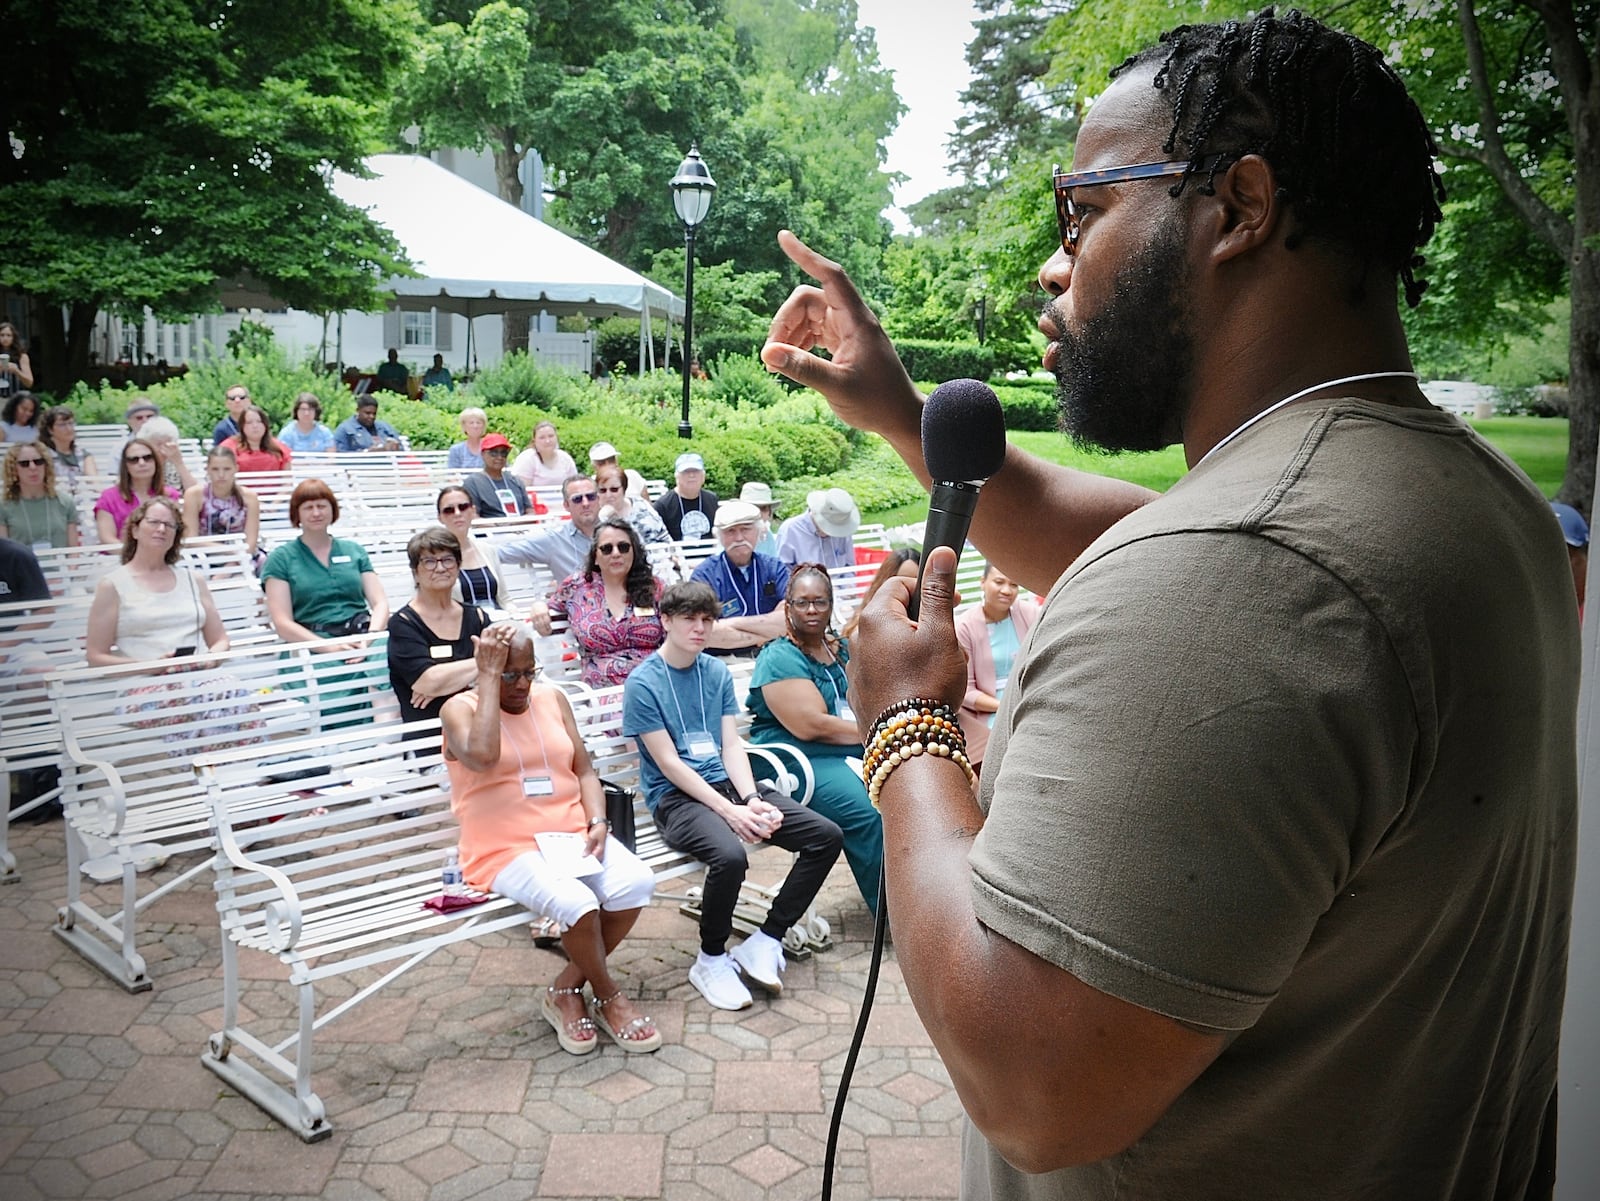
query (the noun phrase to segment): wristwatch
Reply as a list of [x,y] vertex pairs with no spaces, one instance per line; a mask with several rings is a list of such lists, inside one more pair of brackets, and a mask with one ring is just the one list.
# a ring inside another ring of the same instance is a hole
[[605,824],[609,825],[609,820],[604,816],[597,816],[587,821],[586,829],[592,829],[598,824]]

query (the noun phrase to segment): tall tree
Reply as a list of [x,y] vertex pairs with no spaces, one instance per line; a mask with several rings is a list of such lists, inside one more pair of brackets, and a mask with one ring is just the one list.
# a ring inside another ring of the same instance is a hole
[[386,109],[388,81],[408,57],[414,10],[403,0],[236,0],[225,6],[191,0],[129,0],[110,6],[90,0],[12,0],[7,22],[13,71],[4,114],[11,154],[0,156],[0,283],[30,295],[41,380],[61,388],[86,366],[92,324],[101,309],[179,317],[217,307],[218,278],[249,275],[286,303],[312,310],[377,306],[376,279],[404,268],[403,255],[386,231],[330,194],[328,168],[360,171],[363,156],[380,145],[377,120]]

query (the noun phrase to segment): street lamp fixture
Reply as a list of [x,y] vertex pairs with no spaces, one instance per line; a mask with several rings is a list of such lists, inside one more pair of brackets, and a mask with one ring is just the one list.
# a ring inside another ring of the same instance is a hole
[[716,185],[698,151],[697,145],[692,144],[689,154],[680,164],[670,183],[676,213],[684,225],[686,253],[685,313],[682,346],[682,410],[678,431],[681,438],[687,439],[693,436],[689,416],[693,304],[694,245],[696,230],[707,214]]

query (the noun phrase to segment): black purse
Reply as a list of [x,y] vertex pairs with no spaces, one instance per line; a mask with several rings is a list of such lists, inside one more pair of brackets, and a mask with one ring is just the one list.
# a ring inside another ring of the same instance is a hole
[[631,852],[636,851],[635,801],[636,793],[632,790],[607,781],[602,781],[609,832]]

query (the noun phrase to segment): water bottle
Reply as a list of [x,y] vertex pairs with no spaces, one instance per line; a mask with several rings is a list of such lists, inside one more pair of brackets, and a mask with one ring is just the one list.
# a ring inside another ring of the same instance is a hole
[[463,876],[457,849],[452,848],[446,854],[441,876],[442,894],[448,897],[458,897],[464,894]]

